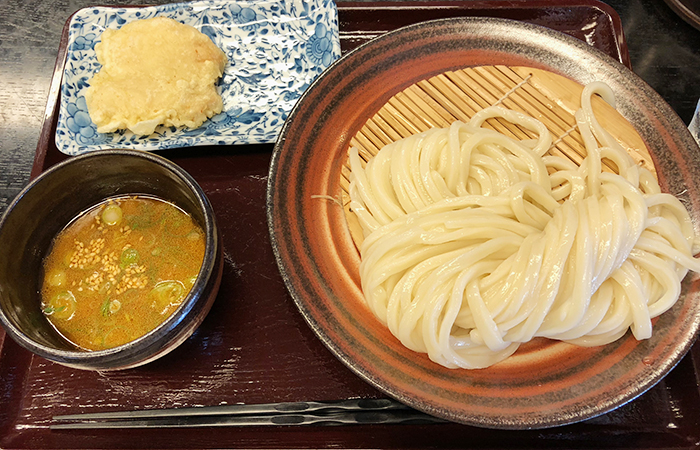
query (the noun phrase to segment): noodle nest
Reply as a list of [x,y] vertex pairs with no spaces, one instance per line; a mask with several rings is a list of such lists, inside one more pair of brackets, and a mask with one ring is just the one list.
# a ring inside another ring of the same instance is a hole
[[[584,88],[576,121],[588,154],[580,166],[563,157],[547,155],[553,140],[545,125],[528,115],[496,106],[478,112],[468,123],[456,122],[447,128],[435,128],[387,145],[364,165],[355,148],[350,150],[350,207],[362,226],[364,238],[361,248],[360,276],[365,302],[374,315],[408,348],[428,355],[431,360],[445,367],[473,369],[489,367],[513,354],[521,344],[540,336],[584,346],[598,346],[617,340],[630,329],[636,339],[648,339],[652,332],[652,320],[672,307],[680,295],[680,285],[688,270],[700,271],[700,263],[693,258],[699,243],[688,212],[676,197],[662,192],[652,172],[639,166],[596,119],[590,101],[596,93],[614,107],[614,97],[608,85],[595,81]],[[517,140],[482,126],[490,118],[502,118],[532,132],[536,139]]]

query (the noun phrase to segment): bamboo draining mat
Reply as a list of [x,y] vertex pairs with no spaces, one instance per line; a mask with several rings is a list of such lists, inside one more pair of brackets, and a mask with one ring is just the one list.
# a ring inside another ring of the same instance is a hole
[[[552,134],[553,146],[548,153],[566,156],[579,166],[586,154],[581,134],[575,127],[574,113],[580,108],[580,99],[583,86],[562,76],[543,70],[526,67],[494,66],[480,66],[445,73],[417,83],[392,97],[363,127],[352,139],[350,145],[358,148],[360,155],[365,162],[372,158],[382,147],[392,142],[435,127],[446,127],[456,120],[467,121],[477,112],[489,106],[496,105],[529,114],[544,123]],[[597,95],[592,102],[597,119],[615,137],[637,162],[655,173],[654,167],[645,144],[630,123]],[[347,160],[341,175],[342,201],[353,240],[359,246],[362,240],[362,231],[354,215],[348,208],[349,198],[348,192],[350,168]],[[485,126],[518,139],[528,139],[535,137],[533,133],[502,119],[489,119]]]

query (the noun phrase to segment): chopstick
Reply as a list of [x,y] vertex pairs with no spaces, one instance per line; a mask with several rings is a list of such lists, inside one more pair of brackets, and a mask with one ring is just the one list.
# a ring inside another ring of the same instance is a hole
[[415,410],[397,401],[389,399],[352,399],[335,401],[224,405],[214,406],[104,412],[54,416],[50,429],[157,428],[247,426],[336,425],[365,424],[397,424],[442,423],[446,421]]

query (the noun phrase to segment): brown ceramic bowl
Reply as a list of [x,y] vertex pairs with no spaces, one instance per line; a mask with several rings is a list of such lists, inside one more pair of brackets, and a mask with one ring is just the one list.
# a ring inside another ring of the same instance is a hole
[[627,68],[583,42],[545,28],[503,19],[465,18],[426,22],[385,34],[337,61],[310,86],[289,116],[274,150],[268,184],[268,221],[273,245],[282,275],[302,315],[325,345],[360,377],[387,394],[415,408],[449,420],[482,427],[512,429],[546,428],[584,420],[605,413],[631,400],[654,385],[677,364],[693,344],[700,322],[699,274],[688,274],[683,284],[683,294],[675,306],[656,320],[652,338],[638,343],[630,334],[609,345],[585,349],[561,342],[537,340],[522,346],[510,359],[482,370],[447,369],[402,346],[363,304],[358,267],[360,258],[349,232],[343,208],[329,199],[341,197],[340,179],[351,139],[390,98],[417,82],[448,71],[483,65],[530,66],[556,73],[582,84],[597,80],[606,82],[616,94],[618,111],[634,125],[652,155],[663,189],[680,197],[695,218],[700,214],[700,151],[684,124],[660,96]]
[[[109,150],[93,152],[69,159],[51,168],[32,181],[13,201],[0,221],[0,247],[3,257],[0,261],[0,320],[8,335],[25,348],[44,358],[71,367],[93,370],[111,370],[131,368],[151,361],[171,351],[191,335],[207,314],[217,294],[222,274],[222,255],[221,240],[212,208],[202,189],[188,173],[163,157],[148,152],[129,150]],[[205,252],[204,261],[194,285],[177,310],[153,331],[131,342],[108,350],[94,351],[81,350],[61,336],[52,326],[41,311],[40,289],[42,262],[54,237],[77,215],[106,198],[129,194],[149,194],[174,203],[192,216],[205,231]]]

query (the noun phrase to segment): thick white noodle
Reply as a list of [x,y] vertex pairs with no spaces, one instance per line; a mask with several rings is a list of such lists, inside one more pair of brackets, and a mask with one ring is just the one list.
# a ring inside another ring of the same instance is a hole
[[[614,341],[630,330],[638,340],[651,337],[653,318],[670,309],[680,296],[680,282],[689,270],[700,271],[700,263],[693,256],[698,240],[687,210],[674,196],[662,193],[652,173],[637,164],[595,118],[591,104],[595,93],[614,106],[614,97],[608,85],[596,82],[584,87],[581,109],[574,115],[588,153],[580,168],[564,157],[545,155],[553,141],[545,125],[530,116],[494,106],[478,112],[468,123],[456,122],[446,129],[432,129],[385,146],[364,167],[356,149],[350,150],[350,206],[362,225],[365,237],[361,250],[360,276],[367,306],[407,348],[426,353],[434,361],[448,368],[486,368],[512,355],[521,344],[539,336],[594,347]],[[482,126],[488,118],[503,118],[535,133],[538,138],[522,142]],[[604,172],[602,159],[611,161],[619,173]]]

